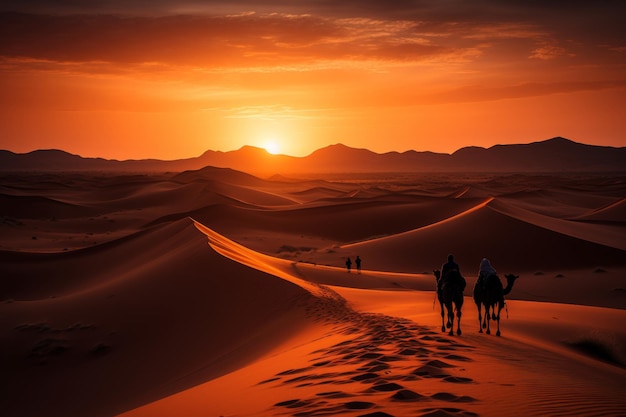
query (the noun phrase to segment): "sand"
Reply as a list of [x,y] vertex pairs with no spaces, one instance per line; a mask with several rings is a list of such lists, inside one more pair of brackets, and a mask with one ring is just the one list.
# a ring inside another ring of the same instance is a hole
[[[626,178],[621,176],[579,175],[369,176],[319,179],[258,178],[226,169],[208,168],[182,174],[137,175],[81,174],[3,174],[0,184],[0,343],[4,385],[0,398],[3,415],[14,416],[403,416],[626,416],[626,329]],[[477,310],[471,295],[481,257],[489,257],[502,278],[507,272],[519,275],[502,312],[500,337],[479,332]],[[460,336],[443,332],[432,270],[440,267],[449,252],[454,254],[467,281]],[[345,270],[344,259],[358,255],[363,259],[363,271]]]

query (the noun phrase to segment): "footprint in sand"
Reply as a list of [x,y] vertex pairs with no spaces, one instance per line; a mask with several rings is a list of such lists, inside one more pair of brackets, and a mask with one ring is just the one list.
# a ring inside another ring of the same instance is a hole
[[[261,383],[291,386],[289,393],[299,388],[316,386],[343,385],[342,391],[327,390],[301,398],[284,401],[274,404],[274,408],[283,409],[287,414],[300,417],[343,414],[358,410],[371,410],[366,414],[360,414],[359,417],[376,417],[393,416],[382,411],[384,404],[395,403],[394,410],[406,403],[406,412],[415,415],[415,409],[410,406],[417,402],[471,403],[477,401],[472,397],[443,392],[428,396],[419,393],[420,389],[430,390],[433,382],[426,382],[429,378],[460,385],[474,382],[470,379],[453,375],[458,366],[441,359],[464,363],[471,359],[455,353],[460,350],[469,350],[473,348],[438,334],[409,320],[370,313],[358,313],[343,305],[337,311],[342,310],[341,318],[334,316],[339,322],[333,333],[347,336],[348,340],[311,352],[310,366],[282,371]],[[457,408],[423,408],[422,415],[432,417],[473,417],[477,414]],[[340,401],[349,398],[353,401]]]
[[373,386],[369,391],[370,392],[383,392],[398,391],[403,389],[404,388],[400,385],[395,383],[382,382]]
[[444,359],[454,360],[457,361],[462,361],[467,362],[472,361],[472,359],[464,356],[454,354],[450,354],[445,356],[444,355]]
[[326,398],[330,398],[335,399],[352,397],[353,395],[340,391],[332,391],[328,392],[324,392],[316,394],[317,396]]
[[391,396],[391,400],[394,401],[410,402],[425,401],[429,400],[429,397],[420,394],[410,390],[405,389],[401,389]]
[[297,413],[293,416],[302,417],[310,417],[322,415],[329,415],[342,414],[348,411],[359,410],[368,410],[376,407],[375,403],[364,401],[350,401],[329,406],[327,401],[318,401],[293,399],[275,404],[276,407],[284,407],[290,409],[298,409]]
[[378,374],[370,372],[371,373],[368,373],[357,375],[351,378],[350,379],[354,381],[369,381],[374,379],[378,379],[380,377]]
[[478,414],[459,409],[455,408],[441,408],[435,409],[431,408],[429,409],[425,409],[421,411],[425,413],[420,415],[420,417],[478,417]]
[[445,377],[443,380],[447,382],[456,383],[463,383],[461,384],[467,383],[471,383],[474,381],[470,378],[462,377],[448,376],[450,377]]
[[451,402],[473,402],[477,401],[476,399],[468,396],[459,396],[449,393],[436,393],[438,394],[434,394],[431,398],[442,401]]
[[390,365],[387,363],[377,361],[373,361],[358,369],[356,370],[360,371],[373,372],[373,373],[383,371],[390,369]]

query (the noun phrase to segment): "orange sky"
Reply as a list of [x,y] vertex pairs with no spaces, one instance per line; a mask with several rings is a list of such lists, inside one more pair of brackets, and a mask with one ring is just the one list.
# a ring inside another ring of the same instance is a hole
[[582,143],[626,147],[626,58],[625,1],[572,1],[564,11],[561,2],[426,0],[392,2],[377,0],[336,2],[276,0],[272,2],[230,1],[117,0],[91,7],[88,2],[8,0],[0,5],[0,148],[18,152],[54,148],[81,155],[120,159],[174,159],[197,156],[209,149],[227,151],[250,145],[262,147],[273,141],[280,153],[302,156],[329,144],[340,143],[379,152],[413,150],[451,153],[464,146],[532,142],[560,135]]

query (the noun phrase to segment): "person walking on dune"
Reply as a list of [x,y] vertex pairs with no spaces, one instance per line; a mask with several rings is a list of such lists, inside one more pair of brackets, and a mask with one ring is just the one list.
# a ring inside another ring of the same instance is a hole
[[357,256],[355,260],[356,268],[358,273],[362,272],[361,271],[361,259],[357,254]]
[[345,263],[348,273],[350,273],[352,264],[352,262],[350,258],[351,257],[348,257]]

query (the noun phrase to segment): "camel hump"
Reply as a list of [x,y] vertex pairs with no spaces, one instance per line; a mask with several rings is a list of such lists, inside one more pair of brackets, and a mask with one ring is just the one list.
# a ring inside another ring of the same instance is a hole
[[502,283],[498,275],[496,274],[491,274],[486,277],[485,278],[484,285],[489,287],[498,286],[502,287]]
[[451,270],[446,273],[446,274],[443,280],[444,282],[461,287],[462,290],[464,290],[466,285],[466,280],[458,270]]

